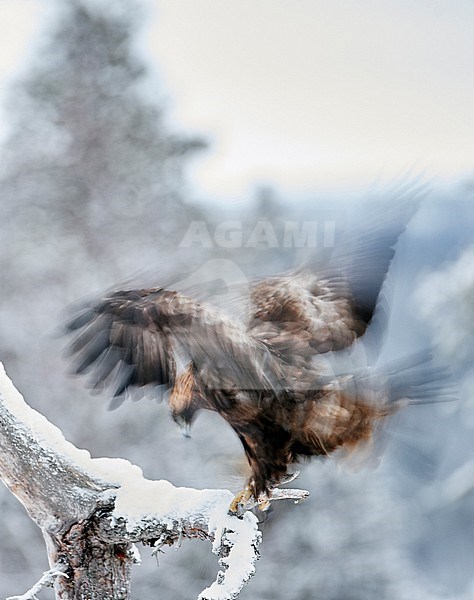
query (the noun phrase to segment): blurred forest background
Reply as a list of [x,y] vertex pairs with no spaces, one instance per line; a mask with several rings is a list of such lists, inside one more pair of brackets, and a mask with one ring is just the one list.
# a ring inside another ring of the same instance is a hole
[[[145,15],[138,0],[103,1],[71,0],[59,4],[24,75],[10,86],[4,112],[8,117],[8,134],[1,149],[0,200],[0,359],[27,401],[61,428],[68,439],[97,456],[122,456],[141,466],[146,477],[168,479],[176,485],[239,488],[231,473],[241,445],[216,415],[202,414],[189,441],[176,430],[163,403],[126,401],[118,411],[107,411],[107,398],[91,396],[79,381],[69,377],[62,355],[64,340],[57,334],[67,306],[126,280],[142,284],[165,279],[174,273],[189,278],[217,258],[229,277],[277,273],[302,261],[301,249],[260,243],[237,249],[214,243],[189,245],[181,243],[192,222],[204,223],[211,240],[218,223],[238,220],[247,236],[258,222],[270,223],[279,241],[288,222],[317,221],[322,228],[314,252],[327,253],[332,245],[324,224],[334,224],[334,237],[364,215],[358,200],[323,196],[296,201],[271,185],[256,187],[253,196],[238,209],[199,201],[186,175],[196,156],[206,151],[207,140],[171,125],[164,99],[153,100],[143,91],[150,69],[135,47]],[[311,499],[301,505],[276,506],[263,526],[264,540],[256,575],[240,596],[244,599],[279,600],[362,600],[469,599],[474,595],[474,446],[473,351],[474,339],[474,182],[466,179],[442,190],[435,188],[401,239],[389,279],[392,307],[385,356],[400,356],[433,343],[440,360],[451,364],[460,387],[459,403],[413,407],[398,418],[391,431],[391,441],[379,470],[348,473],[329,462],[306,465],[297,485],[311,490]],[[144,562],[134,570],[133,598],[192,599],[215,578],[217,565],[208,545],[189,541],[177,552],[169,549],[158,567],[147,549],[140,550]],[[47,567],[43,539],[20,505],[2,485],[0,489],[0,597],[23,593]],[[366,192],[371,197],[388,197],[390,189],[379,186]]]

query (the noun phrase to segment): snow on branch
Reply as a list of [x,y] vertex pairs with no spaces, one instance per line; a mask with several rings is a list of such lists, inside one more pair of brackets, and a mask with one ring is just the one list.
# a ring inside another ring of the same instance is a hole
[[212,541],[212,551],[218,555],[221,568],[216,581],[199,596],[199,600],[222,600],[236,598],[244,585],[254,574],[261,534],[258,530],[256,517],[251,512],[246,512],[242,519],[229,515],[228,510],[233,497],[228,490],[199,490],[187,488],[177,488],[167,481],[152,481],[130,476],[115,493],[115,506],[108,519],[101,523],[101,535],[113,542],[124,541],[145,543],[151,545],[157,550],[167,545],[180,544],[183,539],[190,538],[208,539]]
[[[224,490],[200,490],[175,487],[167,481],[153,481],[145,479],[140,468],[123,459],[91,458],[87,450],[80,450],[66,440],[60,430],[24,402],[0,363],[0,477],[26,508],[30,516],[42,528],[46,541],[51,568],[29,592],[20,598],[33,598],[36,591],[55,580],[56,593],[67,593],[69,598],[82,599],[93,597],[125,598],[123,589],[129,589],[130,565],[135,560],[133,544],[139,542],[152,546],[157,550],[165,545],[179,544],[185,537],[212,541],[212,551],[218,555],[221,569],[215,582],[200,595],[200,600],[224,600],[236,598],[244,585],[254,573],[261,537],[255,516],[248,511],[240,519],[227,513],[233,494]],[[101,546],[101,551],[88,555],[91,546]],[[66,565],[60,572],[53,565]],[[106,576],[112,570],[115,577]]]
[[67,577],[63,570],[56,567],[43,573],[41,579],[29,590],[24,594],[20,596],[12,596],[7,598],[6,600],[36,600],[36,596],[39,592],[48,587],[52,587],[55,580],[59,577]]

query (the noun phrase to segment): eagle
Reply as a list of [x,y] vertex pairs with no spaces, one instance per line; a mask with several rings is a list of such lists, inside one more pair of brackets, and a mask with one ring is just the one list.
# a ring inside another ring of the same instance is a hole
[[[244,319],[241,311],[226,311],[212,302],[212,297],[202,300],[189,292],[163,285],[144,289],[120,289],[88,303],[67,324],[67,331],[76,333],[68,347],[76,373],[88,373],[92,388],[114,387],[113,396],[119,399],[136,387],[168,386],[168,401],[173,419],[187,429],[192,424],[198,411],[203,409],[217,412],[237,433],[250,467],[250,476],[245,487],[234,499],[229,509],[231,513],[241,515],[244,507],[252,500],[263,510],[268,508],[273,488],[291,479],[293,464],[314,456],[344,455],[371,444],[385,418],[406,403],[424,402],[435,395],[439,374],[426,357],[410,357],[388,365],[369,364],[347,369],[347,357],[357,345],[366,340],[365,356],[378,353],[387,319],[387,301],[381,291],[399,236],[416,210],[417,200],[394,202],[390,208],[385,204],[360,226],[342,236],[329,259],[282,274],[250,281]],[[346,367],[338,372],[337,364],[342,362]]]

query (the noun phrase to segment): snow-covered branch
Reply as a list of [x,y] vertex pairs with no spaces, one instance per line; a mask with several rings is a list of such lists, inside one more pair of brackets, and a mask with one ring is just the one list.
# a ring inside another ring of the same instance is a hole
[[[122,459],[92,458],[87,451],[78,449],[65,440],[60,430],[26,404],[0,365],[0,475],[7,486],[23,504],[31,517],[42,528],[46,541],[51,568],[27,594],[53,582],[58,598],[95,599],[106,597],[115,600],[128,598],[130,591],[130,567],[136,558],[134,543],[140,542],[157,548],[178,543],[185,538],[196,538],[212,541],[212,551],[218,555],[221,568],[215,582],[200,595],[200,600],[222,600],[236,598],[243,586],[254,573],[261,535],[257,527],[257,518],[247,511],[241,519],[227,514],[233,494],[224,490],[200,490],[175,487],[167,481],[153,481],[145,479],[140,468]],[[64,566],[58,574],[57,564]]]

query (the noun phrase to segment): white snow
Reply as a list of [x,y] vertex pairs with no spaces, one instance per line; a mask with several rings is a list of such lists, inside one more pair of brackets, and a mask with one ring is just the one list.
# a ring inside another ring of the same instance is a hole
[[253,575],[255,571],[255,563],[258,556],[256,546],[260,541],[261,535],[257,528],[257,520],[252,513],[246,512],[242,520],[230,516],[225,513],[215,511],[211,516],[209,522],[209,530],[214,532],[213,553],[219,553],[221,539],[224,544],[227,539],[233,544],[228,556],[219,561],[224,570],[224,578],[222,579],[218,576],[217,580],[200,594],[199,600],[225,600],[236,597],[244,585]]
[[78,448],[66,440],[60,429],[54,425],[45,417],[26,403],[20,393],[15,387],[4,370],[4,366],[0,362],[0,399],[7,410],[18,420],[21,425],[26,427],[41,446],[55,452],[68,460],[76,467],[93,477],[113,485],[120,485],[140,481],[143,477],[142,470],[137,466],[124,459],[118,458],[92,458],[87,450]]
[[5,372],[0,362],[0,401],[10,414],[18,420],[20,426],[43,447],[61,455],[87,474],[118,487],[112,491],[116,497],[112,520],[125,519],[127,531],[131,532],[153,518],[174,530],[191,523],[207,526],[208,533],[213,539],[212,551],[218,555],[222,544],[230,546],[229,555],[219,561],[222,568],[216,581],[199,596],[200,600],[229,600],[236,597],[245,583],[255,572],[254,564],[258,556],[257,547],[261,538],[256,517],[247,511],[242,519],[227,514],[233,495],[228,490],[213,490],[176,487],[166,480],[153,481],[144,478],[140,468],[126,460],[118,458],[92,458],[87,450],[79,449],[65,439],[61,431],[37,411],[28,406]]
[[[27,404],[6,373],[3,364],[0,362],[0,398],[3,405],[20,423],[28,428],[40,445],[48,448],[68,458],[78,466],[86,471],[93,470],[96,475],[96,470],[93,466],[89,451],[79,449],[65,439],[60,429],[55,426],[42,415]],[[100,469],[97,469],[97,477],[103,477],[103,472],[99,473]]]
[[131,532],[145,520],[155,518],[172,529],[179,528],[183,524],[195,523],[199,524],[206,523],[208,532],[214,539],[212,549],[218,555],[222,544],[229,544],[231,548],[228,556],[219,560],[222,570],[219,574],[217,580],[199,596],[200,600],[227,600],[236,597],[244,585],[255,572],[255,563],[258,555],[256,547],[260,541],[257,518],[252,513],[246,512],[242,520],[227,514],[233,495],[227,490],[200,490],[188,488],[176,487],[164,480],[156,481],[146,480],[131,473],[126,479],[122,479],[120,489],[118,489],[113,517],[117,519],[126,519],[127,529]]
[[3,364],[0,362],[0,398],[3,405],[22,425],[27,427],[41,446],[49,449],[68,459],[71,463],[91,476],[112,484],[120,485],[138,481],[143,478],[142,470],[137,466],[124,459],[118,458],[92,458],[88,450],[78,448],[66,440],[60,429],[54,425],[45,417],[27,404],[6,373]]
[[134,563],[139,565],[142,561],[140,553],[138,547],[134,544],[132,544],[131,551],[131,556]]

